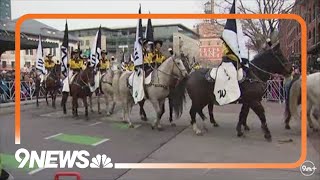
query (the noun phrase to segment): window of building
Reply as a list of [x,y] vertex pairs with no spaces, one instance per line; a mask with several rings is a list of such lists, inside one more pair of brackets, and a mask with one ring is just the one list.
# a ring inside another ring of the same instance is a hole
[[56,56],[56,48],[53,48],[53,55]]
[[86,40],[86,44],[87,46],[90,45],[90,41],[88,40]]
[[14,68],[15,68],[15,62],[13,61],[11,61],[11,67]]
[[82,39],[80,42],[81,47],[82,46],[84,45],[84,41]]
[[30,49],[30,53],[28,54],[33,55],[33,49]]
[[7,66],[6,61],[2,61],[2,68],[6,68]]
[[25,55],[29,55],[29,50],[25,50]]

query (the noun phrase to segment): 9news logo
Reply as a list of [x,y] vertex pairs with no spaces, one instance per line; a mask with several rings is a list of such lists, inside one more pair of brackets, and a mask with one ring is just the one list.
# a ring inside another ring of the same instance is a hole
[[314,163],[310,161],[306,161],[300,166],[300,170],[303,175],[309,177],[307,176],[312,176],[314,174],[316,169],[317,169],[314,164]]
[[28,152],[30,151],[22,148],[16,151],[15,156],[16,161],[20,163],[18,168],[24,168],[29,162],[29,168],[73,168],[75,164],[75,166],[81,169],[88,168],[88,167],[93,168],[113,168],[113,163],[111,163],[111,158],[102,153],[102,155],[98,154],[94,157],[91,158],[91,161],[89,160],[90,156],[89,152],[84,150],[76,151],[41,151],[40,155],[35,151]]

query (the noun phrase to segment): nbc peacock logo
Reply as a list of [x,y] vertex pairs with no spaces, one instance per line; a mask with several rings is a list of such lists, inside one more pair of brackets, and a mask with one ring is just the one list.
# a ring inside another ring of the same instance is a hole
[[103,168],[113,168],[113,163],[111,163],[111,159],[112,158],[108,157],[104,154],[103,155],[97,154],[96,156],[92,158],[90,165],[91,168],[98,168],[102,167]]

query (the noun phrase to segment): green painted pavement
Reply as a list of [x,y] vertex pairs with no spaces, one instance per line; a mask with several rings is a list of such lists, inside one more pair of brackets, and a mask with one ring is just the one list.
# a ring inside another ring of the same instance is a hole
[[18,168],[19,164],[19,162],[17,162],[14,155],[6,154],[0,154],[1,159],[3,167],[11,169],[21,169],[25,171],[31,171],[35,169],[38,169],[37,164],[33,164],[37,167],[32,168],[28,168],[29,164],[28,162],[24,168]]
[[64,142],[77,144],[86,145],[94,145],[107,139],[104,138],[88,136],[78,135],[61,134],[57,136],[52,138],[52,139]]

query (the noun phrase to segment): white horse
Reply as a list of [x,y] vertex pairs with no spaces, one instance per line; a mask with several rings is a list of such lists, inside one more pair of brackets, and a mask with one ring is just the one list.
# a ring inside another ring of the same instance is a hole
[[[320,73],[314,73],[307,76],[307,118],[309,126],[314,131],[318,131],[318,128],[315,128],[312,120],[313,112],[314,110],[319,108],[320,106]],[[285,117],[285,128],[287,129],[291,129],[289,124],[291,117],[294,117],[295,119],[300,121],[300,117],[298,113],[297,107],[301,104],[301,78],[299,78],[299,79],[291,83],[291,84],[288,97],[286,104]],[[317,118],[320,125],[320,120],[318,116]]]
[[[115,94],[118,92],[116,86],[115,88],[114,84],[119,81],[120,76],[122,73],[122,71],[118,69],[114,70],[110,69],[102,76],[101,80],[100,87],[104,97],[106,105],[107,113],[108,116],[112,114],[113,114],[116,103],[116,97],[119,97]],[[100,97],[98,97],[98,110],[100,114]],[[111,105],[109,108],[109,104],[111,104]]]
[[[169,88],[173,81],[177,79],[181,82],[188,74],[188,73],[181,59],[174,56],[172,56],[162,63],[158,69],[153,70],[150,84],[144,86],[146,94],[145,99],[147,99],[152,103],[153,107],[156,111],[157,117],[153,124],[152,123],[152,128],[162,129],[160,122],[162,116],[164,112],[164,103],[169,94]],[[122,105],[123,109],[123,120],[128,122],[130,127],[134,127],[130,119],[130,115],[134,101],[132,95],[132,89],[129,88],[128,81],[129,77],[132,72],[124,72],[114,86],[118,87],[117,91],[118,99]],[[183,96],[178,96],[173,99],[174,103],[174,109],[177,114],[181,115],[182,108],[183,104],[183,98],[177,98]]]

